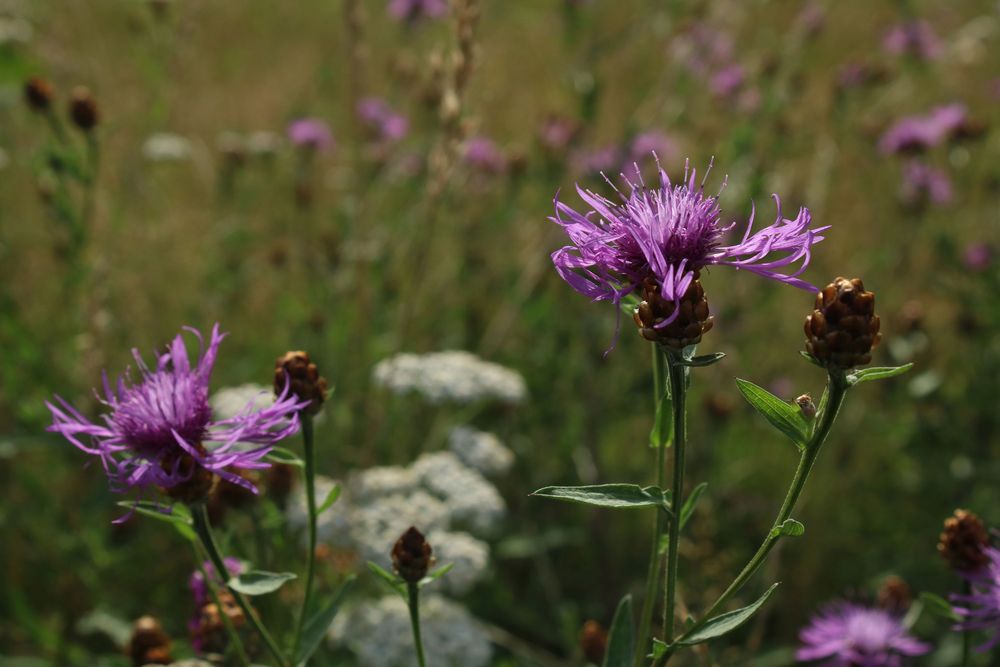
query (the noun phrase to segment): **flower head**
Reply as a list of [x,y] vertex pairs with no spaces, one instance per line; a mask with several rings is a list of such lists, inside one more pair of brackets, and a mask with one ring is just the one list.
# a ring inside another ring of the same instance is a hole
[[[200,607],[209,602],[210,598],[209,584],[202,570],[207,574],[213,585],[217,587],[222,586],[224,582],[222,578],[216,571],[214,564],[209,560],[205,560],[201,569],[194,571],[189,578],[189,586],[196,606]],[[245,564],[237,558],[227,556],[223,559],[228,575],[235,576],[243,573],[246,569]]]
[[412,24],[422,18],[434,19],[442,17],[447,14],[448,8],[446,0],[390,0],[387,7],[388,12],[392,18]]
[[798,635],[803,645],[796,651],[796,659],[802,662],[825,659],[824,667],[902,667],[905,657],[922,655],[930,651],[930,646],[910,635],[899,616],[887,610],[841,601],[825,606]]
[[995,632],[987,642],[976,649],[982,652],[988,651],[1000,643],[1000,550],[992,546],[985,546],[982,552],[986,559],[986,564],[977,569],[958,572],[971,584],[971,594],[954,594],[950,596],[954,612],[962,619],[954,628],[964,632],[982,630],[991,630]]
[[376,139],[391,143],[400,141],[407,135],[409,128],[409,122],[406,116],[393,110],[385,100],[375,97],[367,97],[358,101],[356,111],[360,120],[372,133]]
[[933,59],[940,55],[943,49],[941,42],[928,22],[923,20],[914,20],[892,26],[885,34],[883,38],[883,50],[893,55],[908,55],[927,60]]
[[879,148],[882,153],[887,154],[909,152],[917,152],[931,148],[953,137],[960,135],[968,123],[968,111],[963,103],[953,103],[932,108],[926,115],[904,117],[892,125],[883,135],[879,141]]
[[107,409],[98,423],[91,421],[60,397],[46,403],[54,418],[49,430],[60,434],[83,451],[99,458],[115,493],[160,486],[168,492],[194,480],[211,479],[213,475],[257,492],[252,484],[233,470],[266,468],[270,465],[262,460],[276,442],[296,432],[299,427],[297,411],[307,406],[285,390],[269,407],[256,408],[250,403],[236,416],[214,420],[209,401],[208,384],[224,334],[214,325],[207,348],[198,330],[186,329],[197,337],[203,348],[196,364],[191,364],[183,336],[179,334],[157,359],[154,367],[147,367],[137,350],[132,350],[141,376],[136,383],[127,371],[113,387],[105,375],[101,402]]
[[[752,213],[743,237],[728,245],[723,240],[737,223],[724,224],[717,196],[705,196],[703,184],[698,184],[694,170],[686,167],[684,180],[676,184],[660,169],[661,185],[655,188],[630,182],[628,195],[619,192],[620,202],[616,203],[594,192],[577,187],[577,192],[591,210],[582,214],[556,198],[554,216],[550,219],[563,227],[573,244],[554,251],[552,259],[558,273],[575,290],[595,300],[608,300],[618,304],[628,294],[650,280],[655,282],[660,298],[677,304],[694,281],[699,270],[710,265],[728,265],[806,290],[816,289],[798,277],[809,263],[812,245],[822,240],[821,232],[828,227],[810,228],[811,216],[808,209],[802,207],[794,219],[782,218],[779,197],[774,196],[778,209],[777,220],[769,226],[754,232]],[[678,315],[676,307],[671,315],[656,326],[668,326]]]
[[333,137],[327,122],[317,118],[301,118],[291,122],[287,129],[288,138],[294,145],[320,151],[325,151],[333,146]]
[[507,160],[503,153],[494,141],[484,136],[475,136],[468,139],[465,143],[463,151],[463,156],[467,165],[485,173],[501,173],[507,168]]
[[903,168],[903,179],[900,189],[900,195],[904,203],[914,205],[926,202],[936,205],[948,204],[952,200],[953,192],[951,181],[947,173],[942,170],[917,160],[909,160]]

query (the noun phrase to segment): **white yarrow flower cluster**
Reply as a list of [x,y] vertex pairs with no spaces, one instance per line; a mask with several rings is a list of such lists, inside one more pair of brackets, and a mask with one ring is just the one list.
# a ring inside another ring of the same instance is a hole
[[378,363],[374,369],[374,378],[377,383],[398,394],[418,393],[432,403],[471,403],[488,400],[496,400],[504,403],[515,404],[523,402],[527,393],[524,379],[519,373],[498,364],[486,361],[467,351],[444,351],[420,355],[408,353],[399,354]]
[[274,400],[273,388],[254,383],[248,383],[221,389],[212,393],[209,400],[213,411],[213,417],[218,420],[230,419],[246,411],[249,407],[254,411],[268,407],[273,404]]
[[506,473],[514,463],[514,453],[504,445],[494,433],[482,431],[466,425],[461,425],[452,429],[448,439],[449,449],[466,465],[487,476],[497,476]]
[[468,592],[482,577],[487,569],[489,560],[489,545],[467,533],[442,531],[434,531],[427,536],[428,542],[432,545],[436,561],[442,565],[451,565],[451,569],[443,576],[426,585],[424,590],[433,591],[442,590],[452,595],[461,596]]
[[466,527],[475,534],[493,534],[506,512],[506,504],[494,485],[476,471],[463,464],[453,452],[440,451],[423,455],[414,462],[412,468],[420,484],[442,500],[448,506],[453,522]]
[[154,162],[180,161],[190,159],[192,152],[192,145],[188,139],[179,135],[168,133],[157,133],[148,137],[143,144],[142,149],[143,156],[147,159]]

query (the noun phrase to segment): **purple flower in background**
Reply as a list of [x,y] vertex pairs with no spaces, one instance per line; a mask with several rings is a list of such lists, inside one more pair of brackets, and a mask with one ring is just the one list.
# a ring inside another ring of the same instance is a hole
[[611,144],[599,147],[574,151],[570,159],[573,169],[578,173],[591,175],[613,170],[621,164],[621,149],[616,145]]
[[927,21],[923,20],[914,20],[893,25],[884,35],[882,44],[885,51],[893,55],[909,55],[927,60],[933,59],[940,55],[943,49],[941,42]]
[[963,263],[969,269],[975,271],[982,271],[988,269],[992,263],[994,254],[993,248],[989,245],[985,243],[973,243],[966,246],[963,255]]
[[679,150],[675,142],[663,132],[653,130],[640,133],[634,137],[629,148],[628,155],[621,169],[622,175],[628,182],[640,182],[644,161],[652,165],[657,161],[668,163],[675,161],[679,154]]
[[988,651],[1000,643],[1000,550],[990,545],[983,549],[990,562],[980,569],[969,572],[959,572],[970,583],[972,591],[968,594],[954,594],[950,596],[954,612],[962,619],[954,628],[964,632],[982,630],[991,630],[995,633],[986,643],[975,648],[981,652]]
[[465,163],[481,171],[489,173],[498,173],[505,170],[507,162],[505,157],[495,142],[488,138],[482,136],[470,137],[465,143],[463,155]]
[[738,64],[730,64],[720,69],[713,74],[710,81],[710,87],[713,93],[718,97],[729,97],[738,91],[744,84],[746,77],[744,68]]
[[796,660],[802,662],[825,659],[824,667],[901,667],[906,664],[905,658],[929,653],[931,646],[912,637],[903,623],[901,617],[887,610],[841,601],[826,605],[799,634],[802,645],[796,652]]
[[325,151],[333,146],[333,137],[327,122],[317,118],[300,118],[290,123],[287,129],[287,133],[290,141],[297,146],[320,151]]
[[966,106],[960,102],[934,107],[927,115],[904,117],[891,126],[883,135],[879,142],[879,150],[885,154],[919,151],[933,147],[952,137],[959,135],[968,122],[968,112]]
[[[723,239],[737,224],[723,225],[717,196],[705,196],[703,182],[698,184],[694,170],[686,167],[683,182],[676,184],[660,169],[661,186],[650,188],[630,182],[628,195],[619,192],[619,204],[577,186],[578,195],[591,209],[581,214],[556,198],[554,216],[549,219],[563,227],[573,243],[552,253],[552,259],[558,273],[572,288],[596,301],[607,300],[617,304],[647,278],[655,279],[663,299],[677,303],[695,278],[695,272],[709,265],[727,265],[810,291],[816,288],[797,277],[809,265],[811,246],[824,238],[819,234],[828,227],[810,229],[811,218],[809,210],[801,207],[795,219],[783,219],[779,197],[774,196],[778,209],[776,222],[753,233],[754,213],[750,217],[745,233],[730,245],[724,245]],[[674,315],[657,326],[665,326],[673,321],[680,308],[674,308]]]
[[215,324],[207,349],[199,331],[188,328],[198,339],[202,349],[196,364],[192,367],[182,335],[178,335],[158,358],[154,368],[147,367],[137,350],[132,350],[141,376],[136,384],[128,371],[112,386],[105,375],[101,402],[108,410],[97,423],[90,421],[61,397],[46,403],[53,416],[53,423],[48,430],[60,434],[81,450],[100,459],[113,491],[143,490],[154,486],[169,490],[206,471],[256,493],[256,488],[245,478],[230,471],[234,468],[250,469],[270,467],[263,459],[275,443],[295,433],[299,427],[297,412],[309,403],[300,401],[286,389],[273,404],[261,409],[254,409],[252,400],[236,417],[214,421],[208,398],[208,384],[223,336]]
[[694,25],[684,34],[675,39],[671,45],[671,55],[677,60],[683,63],[687,70],[695,75],[705,75],[712,69],[722,66],[731,60],[734,48],[732,39],[725,33],[705,23],[699,23]]
[[[195,602],[196,607],[200,608],[210,601],[210,593],[207,581],[201,570],[195,570],[189,578],[189,586]],[[229,575],[234,576],[241,574],[246,570],[243,562],[236,558],[227,556],[223,560]],[[212,561],[206,560],[202,566],[212,583],[217,586],[221,586],[224,582],[216,572]]]
[[880,73],[867,64],[862,62],[844,63],[839,69],[838,74],[838,87],[843,90],[857,88],[873,81],[880,77]]
[[917,160],[909,160],[905,165],[903,171],[903,181],[900,192],[903,201],[912,204],[926,201],[937,205],[946,204],[952,200],[953,192],[950,177],[942,170],[931,166]]
[[359,118],[375,135],[379,140],[393,143],[401,140],[407,135],[409,127],[408,119],[403,115],[393,110],[384,100],[374,97],[367,97],[359,100],[356,110]]
[[569,118],[552,115],[545,119],[539,128],[538,139],[542,147],[553,153],[560,153],[566,150],[579,133],[580,127],[577,122]]
[[432,19],[441,17],[447,14],[448,8],[446,0],[390,0],[387,7],[387,11],[392,18],[412,24],[422,18]]

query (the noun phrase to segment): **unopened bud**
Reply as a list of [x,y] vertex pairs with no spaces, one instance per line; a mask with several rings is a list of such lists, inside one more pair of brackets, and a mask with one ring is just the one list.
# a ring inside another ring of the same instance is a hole
[[608,636],[606,631],[597,620],[589,620],[584,623],[579,636],[580,646],[586,660],[595,665],[599,665],[603,664],[608,642]]
[[325,400],[328,387],[326,379],[319,375],[317,367],[311,360],[307,352],[303,351],[290,351],[277,359],[274,380],[275,393],[281,395],[288,382],[290,391],[301,400],[309,400],[309,405],[302,411],[308,414],[315,415],[320,411]]
[[149,664],[168,664],[172,662],[171,647],[171,641],[156,618],[148,615],[138,618],[133,625],[131,637],[126,647],[126,651],[131,660],[133,667],[138,667]]
[[404,532],[396,542],[391,553],[393,569],[403,580],[409,583],[417,583],[427,575],[429,569],[433,562],[432,548],[420,531],[411,526],[408,530]]
[[909,607],[912,601],[912,594],[909,587],[903,579],[897,576],[889,576],[884,581],[878,590],[877,599],[877,603],[879,607],[895,614],[903,615]]
[[52,84],[48,81],[40,77],[35,76],[31,78],[25,83],[24,90],[25,101],[32,110],[41,112],[46,111],[50,108],[54,94],[54,90]]
[[988,564],[990,560],[985,550],[990,542],[989,534],[979,517],[965,509],[956,509],[953,516],[944,521],[944,531],[940,534],[937,550],[953,569],[963,572],[971,572],[979,570]]
[[99,113],[97,104],[90,91],[84,87],[77,87],[72,92],[69,108],[69,115],[75,125],[84,132],[89,132],[95,128],[99,121]]
[[801,412],[807,419],[811,419],[815,417],[817,409],[809,394],[804,394],[795,399],[795,403],[799,408]]
[[[647,278],[641,285],[643,300],[634,311],[633,316],[641,336],[647,340],[678,349],[699,343],[703,335],[711,329],[714,322],[709,313],[708,303],[697,270],[689,287],[678,302],[663,299],[660,295],[660,287],[653,278]],[[679,310],[671,324],[660,325],[674,313],[675,309]]]
[[857,278],[851,280],[839,277],[817,293],[813,312],[805,319],[806,349],[824,367],[847,370],[871,362],[871,350],[877,346],[881,338],[879,317],[874,313],[875,294],[865,290],[862,281]]
[[214,602],[210,602],[203,605],[188,626],[193,646],[198,653],[222,653],[226,650],[229,639],[223,614],[234,629],[238,630],[246,623],[246,616],[229,591],[221,590],[216,594],[221,607]]

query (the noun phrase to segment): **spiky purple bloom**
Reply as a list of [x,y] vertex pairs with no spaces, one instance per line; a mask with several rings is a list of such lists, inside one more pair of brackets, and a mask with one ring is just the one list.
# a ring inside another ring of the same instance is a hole
[[942,170],[917,160],[909,160],[905,165],[903,171],[903,180],[900,191],[901,198],[908,204],[916,204],[922,202],[927,202],[937,205],[942,205],[952,201],[953,191],[951,181],[947,174]]
[[967,594],[953,594],[949,597],[953,603],[953,610],[962,620],[956,624],[955,629],[964,632],[983,630],[991,630],[995,634],[985,643],[975,648],[978,652],[985,652],[1000,644],[1000,550],[992,546],[983,548],[990,561],[978,570],[958,573],[971,584],[971,592]]
[[393,143],[400,141],[408,134],[409,122],[405,116],[393,110],[391,106],[383,99],[375,97],[367,97],[358,101],[356,110],[359,118],[375,135],[378,140]]
[[207,348],[201,334],[196,329],[187,328],[198,340],[202,349],[196,364],[192,367],[182,334],[178,334],[163,354],[158,355],[155,367],[148,367],[136,349],[132,351],[141,375],[137,383],[127,371],[113,387],[104,373],[104,395],[98,397],[107,410],[98,423],[92,422],[59,396],[46,404],[53,416],[53,423],[47,430],[60,434],[81,450],[99,458],[114,492],[124,492],[158,487],[169,489],[191,479],[196,470],[203,469],[256,493],[256,488],[245,478],[232,472],[232,468],[259,469],[271,466],[263,459],[277,442],[295,433],[299,427],[298,411],[308,405],[285,389],[272,405],[255,410],[252,400],[243,411],[229,419],[213,420],[209,400],[209,381],[223,336],[215,324]]
[[883,50],[893,55],[908,55],[926,60],[930,60],[939,56],[943,49],[941,42],[928,22],[924,20],[914,20],[893,25],[885,34],[883,38]]
[[798,634],[802,645],[796,652],[796,660],[802,662],[824,660],[821,667],[901,667],[906,664],[905,658],[927,654],[932,647],[912,636],[904,625],[901,617],[887,610],[841,601],[824,606]]
[[[189,587],[192,593],[196,607],[199,608],[210,601],[210,594],[208,582],[200,570],[194,570],[189,579]],[[229,576],[235,576],[243,573],[246,565],[239,559],[227,556],[223,560]],[[221,586],[224,582],[215,569],[214,565],[210,560],[206,560],[202,565],[203,570],[214,585]]]
[[883,135],[879,142],[879,150],[885,154],[924,150],[935,146],[959,134],[968,121],[968,111],[964,104],[958,102],[936,107],[923,116],[904,117],[891,126]]
[[291,122],[286,130],[290,141],[297,146],[320,151],[325,151],[333,146],[333,138],[331,130],[326,122],[318,118],[301,118]]
[[[782,218],[780,199],[774,195],[778,211],[775,223],[753,232],[754,212],[750,217],[744,234],[731,244],[724,244],[724,238],[737,223],[723,224],[717,196],[705,196],[703,183],[697,184],[695,170],[686,167],[684,181],[675,185],[661,168],[660,186],[653,188],[630,182],[628,195],[619,192],[620,203],[613,202],[594,192],[577,187],[578,194],[591,210],[581,214],[556,198],[554,216],[549,219],[563,227],[573,243],[552,253],[552,260],[558,273],[572,288],[596,301],[607,300],[617,304],[647,278],[653,278],[659,285],[661,298],[677,303],[695,278],[695,272],[710,265],[727,265],[810,291],[817,289],[798,277],[810,262],[811,246],[824,238],[819,234],[828,227],[812,228],[810,211],[803,206],[794,219]],[[680,308],[674,308],[675,315],[657,326],[665,326],[673,320]]]
[[446,0],[390,0],[387,7],[387,11],[392,18],[412,24],[422,18],[439,18],[447,14],[448,8]]

